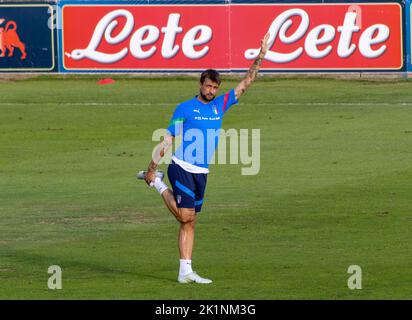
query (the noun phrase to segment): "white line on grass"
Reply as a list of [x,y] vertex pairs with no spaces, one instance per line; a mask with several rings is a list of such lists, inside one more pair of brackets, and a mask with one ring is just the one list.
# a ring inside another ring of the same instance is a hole
[[[49,106],[170,106],[170,105],[174,106],[179,103],[138,103],[106,102],[102,103],[96,102],[73,102],[75,103],[67,102],[51,102],[45,103],[41,102],[31,103],[33,102],[28,103],[20,102],[22,103],[14,102],[0,102],[0,105],[14,106],[29,105],[36,105]],[[291,103],[274,102],[269,103],[242,103],[245,105],[251,105],[264,106],[268,105],[285,106],[362,106],[371,104],[375,106],[412,106],[412,102],[386,103],[388,102],[360,102],[356,103],[350,102],[304,102],[300,103],[296,102]]]

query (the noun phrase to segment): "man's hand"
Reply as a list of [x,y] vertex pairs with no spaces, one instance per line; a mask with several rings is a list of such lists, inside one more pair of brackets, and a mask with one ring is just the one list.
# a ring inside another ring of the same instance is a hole
[[151,183],[154,182],[155,178],[155,171],[148,171],[145,176],[145,179],[144,179],[149,186],[150,186]]
[[260,52],[258,56],[250,68],[244,80],[241,81],[239,85],[235,88],[235,93],[236,99],[239,99],[241,95],[242,95],[255,79],[259,70],[262,60],[266,54],[266,53],[268,49],[268,40],[270,35],[268,32],[261,41],[261,47]]
[[158,164],[160,160],[161,160],[173,143],[174,137],[170,135],[167,135],[164,139],[164,141],[158,144],[153,155],[152,161],[150,162],[145,179],[146,183],[150,186],[151,183],[154,182],[155,178],[155,172]]

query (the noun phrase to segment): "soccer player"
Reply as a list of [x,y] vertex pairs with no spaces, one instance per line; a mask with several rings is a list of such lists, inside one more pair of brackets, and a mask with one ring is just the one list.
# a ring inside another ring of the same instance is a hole
[[[219,134],[215,134],[221,127],[223,116],[233,104],[237,104],[238,100],[255,79],[267,50],[269,33],[261,41],[260,53],[248,71],[246,76],[236,88],[216,98],[221,82],[219,73],[211,68],[201,73],[199,95],[177,106],[168,128],[168,134],[156,148],[154,154],[147,171],[141,171],[137,178],[144,179],[149,186],[154,186],[163,199],[167,207],[180,224],[179,236],[180,266],[178,282],[187,284],[192,282],[206,284],[213,281],[200,277],[192,268],[192,256],[194,241],[194,234],[197,215],[201,210],[207,179],[209,162],[217,146]],[[156,170],[158,163],[173,143],[174,138],[181,134],[183,138],[182,144],[174,154],[168,168],[168,177],[174,191],[171,191],[163,180],[163,173]],[[203,139],[199,139],[196,150],[193,150],[193,144],[185,137],[197,137],[200,133]],[[212,139],[209,138],[212,131]]]

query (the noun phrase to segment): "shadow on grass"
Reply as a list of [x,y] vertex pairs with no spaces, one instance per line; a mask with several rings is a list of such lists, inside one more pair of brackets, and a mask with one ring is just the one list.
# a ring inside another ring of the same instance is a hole
[[[54,265],[60,266],[63,270],[72,269],[72,272],[78,272],[80,276],[84,272],[91,273],[95,275],[113,276],[123,274],[140,279],[152,279],[173,284],[176,284],[176,277],[159,276],[159,272],[139,272],[113,267],[104,266],[98,263],[94,263],[89,261],[80,260],[79,258],[65,258],[49,255],[42,255],[21,250],[14,251],[14,254],[8,256],[14,261],[20,264],[20,270],[22,270],[22,265],[29,265],[32,270],[37,268],[42,269],[44,268],[46,273],[49,266]],[[75,279],[82,278],[80,277],[73,278]]]

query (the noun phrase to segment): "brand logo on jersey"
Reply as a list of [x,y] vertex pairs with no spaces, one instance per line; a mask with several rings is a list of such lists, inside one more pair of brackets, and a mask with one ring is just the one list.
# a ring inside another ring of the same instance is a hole
[[[6,57],[6,52],[8,49],[8,57],[13,56],[14,48],[18,48],[21,52],[21,58],[22,60],[26,58],[25,44],[21,41],[16,31],[17,29],[17,24],[13,21],[8,21],[5,27],[0,27],[0,57]],[[0,25],[6,20],[4,19],[0,19]]]
[[200,109],[194,109],[193,112],[196,112],[200,114]]

